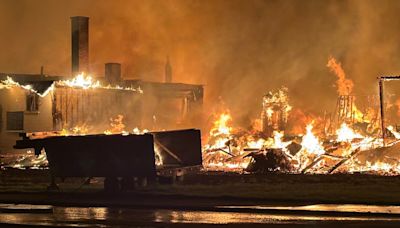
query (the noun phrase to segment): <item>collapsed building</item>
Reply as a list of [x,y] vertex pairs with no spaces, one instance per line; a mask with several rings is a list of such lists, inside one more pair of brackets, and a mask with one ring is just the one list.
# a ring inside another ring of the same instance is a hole
[[[204,147],[203,152],[203,166],[209,170],[244,172],[274,172],[312,174],[356,173],[365,173],[379,175],[400,175],[400,135],[399,128],[395,125],[390,125],[388,119],[384,115],[389,106],[384,100],[383,81],[399,80],[400,76],[385,76],[379,77],[379,103],[375,96],[367,96],[368,102],[362,106],[356,106],[356,96],[351,93],[354,85],[352,81],[346,78],[344,71],[335,59],[331,58],[327,64],[338,77],[337,84],[338,99],[336,106],[332,106],[334,110],[331,114],[325,112],[323,117],[312,114],[308,115],[302,111],[289,105],[288,92],[286,88],[268,92],[263,98],[261,117],[262,128],[255,124],[251,130],[233,126],[229,109],[217,116]],[[365,97],[357,96],[358,101]]]

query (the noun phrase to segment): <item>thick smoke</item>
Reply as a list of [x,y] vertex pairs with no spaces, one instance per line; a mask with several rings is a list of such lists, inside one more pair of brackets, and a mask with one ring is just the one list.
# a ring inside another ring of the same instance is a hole
[[45,73],[55,75],[70,75],[70,16],[83,15],[90,17],[90,68],[95,75],[103,76],[105,62],[122,62],[123,77],[163,82],[166,57],[169,56],[173,70],[173,82],[205,84],[205,110],[212,110],[221,96],[232,112],[233,117],[243,125],[260,113],[263,93],[284,85],[288,87],[292,105],[305,111],[318,114],[334,111],[337,95],[334,86],[336,79],[325,65],[331,55],[339,61],[347,75],[354,83],[354,94],[366,95],[377,93],[376,77],[385,74],[399,74],[399,69],[400,2],[387,0],[331,1],[310,0],[306,1],[290,0],[208,0],[149,0],[145,1],[123,0],[106,1],[102,0],[0,0],[0,27],[2,34],[0,41],[0,72],[38,73],[41,65],[45,66]]

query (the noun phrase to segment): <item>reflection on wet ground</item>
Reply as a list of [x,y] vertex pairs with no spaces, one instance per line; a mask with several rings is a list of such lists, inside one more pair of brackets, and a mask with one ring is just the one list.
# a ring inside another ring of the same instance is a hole
[[248,209],[252,209],[271,210],[269,209],[278,210],[290,210],[309,211],[313,211],[317,212],[321,211],[344,212],[368,213],[376,213],[399,214],[400,216],[400,206],[387,206],[373,205],[351,204],[313,204],[315,205],[295,206],[221,206],[217,208],[231,208]]
[[[35,213],[34,206],[31,213],[0,213],[0,223],[23,224],[38,225],[86,227],[89,226],[100,226],[107,227],[115,225],[128,227],[133,224],[154,224],[159,223],[172,224],[176,223],[195,224],[235,224],[239,223],[254,224],[314,224],[319,222],[330,221],[381,221],[400,222],[400,216],[374,217],[373,213],[379,213],[383,212],[392,213],[400,213],[400,207],[392,206],[344,205],[307,205],[309,206],[292,207],[266,207],[256,206],[254,207],[265,208],[282,209],[282,213],[278,214],[277,213],[269,214],[267,209],[265,213],[231,212],[209,211],[186,211],[159,209],[139,209],[117,208],[95,207],[84,208],[80,207],[53,207],[49,213]],[[372,212],[370,216],[336,216],[301,215],[291,214],[285,214],[285,210],[290,210],[290,208],[297,210],[301,207],[303,210],[326,211],[332,210],[350,212]]]

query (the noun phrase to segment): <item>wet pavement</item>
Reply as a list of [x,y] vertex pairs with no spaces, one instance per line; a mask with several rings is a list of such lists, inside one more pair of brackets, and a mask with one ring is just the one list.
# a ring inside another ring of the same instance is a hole
[[[352,205],[329,205],[323,204],[288,207],[258,206],[246,206],[246,209],[253,207],[258,209],[257,213],[241,212],[238,210],[244,206],[221,206],[222,210],[233,209],[237,211],[218,211],[218,207],[213,211],[205,211],[157,209],[138,209],[107,207],[65,207],[46,205],[24,205],[0,204],[0,210],[7,209],[0,214],[0,226],[6,224],[20,224],[29,227],[35,226],[54,227],[161,227],[180,226],[184,227],[191,226],[217,225],[240,226],[300,226],[331,227],[341,226],[358,227],[400,227],[400,206],[392,206]],[[325,212],[321,215],[319,212]]]

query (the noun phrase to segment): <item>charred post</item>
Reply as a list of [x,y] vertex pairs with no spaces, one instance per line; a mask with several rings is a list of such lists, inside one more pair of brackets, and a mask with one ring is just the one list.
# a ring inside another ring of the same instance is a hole
[[383,84],[383,80],[381,79],[379,79],[379,89],[380,107],[381,123],[381,127],[383,143],[385,143],[386,134],[385,133],[385,123],[384,106],[384,101]]

